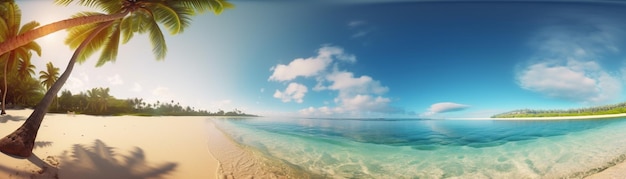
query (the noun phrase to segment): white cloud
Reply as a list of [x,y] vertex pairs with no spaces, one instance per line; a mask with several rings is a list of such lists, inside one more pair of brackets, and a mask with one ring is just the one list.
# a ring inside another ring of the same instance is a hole
[[344,53],[342,48],[330,46],[324,46],[318,50],[318,55],[315,57],[305,58],[307,59],[299,58],[292,61],[288,65],[280,64],[275,66],[271,68],[273,74],[269,77],[268,81],[287,81],[292,80],[298,77],[309,77],[313,76],[318,75],[323,71],[329,66],[333,60],[333,57],[335,57],[339,60],[351,62],[355,62],[356,58],[352,55]]
[[[318,56],[305,59],[296,59],[287,65],[278,65],[273,68],[274,72],[268,81],[293,81],[299,76],[314,78],[318,82],[313,88],[314,91],[323,91],[325,90],[338,92],[334,100],[335,107],[330,107],[328,102],[323,103],[325,106],[316,108],[312,107],[306,108],[299,111],[302,115],[317,115],[352,114],[366,112],[388,113],[399,112],[400,110],[389,106],[391,99],[382,96],[390,89],[382,84],[378,81],[369,76],[365,75],[355,77],[354,73],[347,71],[341,71],[337,62],[346,62],[353,63],[357,61],[355,56],[344,53],[343,49],[339,47],[324,46],[318,50]],[[305,95],[308,91],[307,87],[299,83],[291,82],[284,91],[276,90],[273,97],[279,99],[284,102],[294,101],[301,104]],[[301,67],[304,63],[319,64],[314,68],[307,68]],[[328,67],[334,63],[333,69]]]
[[359,31],[355,33],[350,37],[355,38],[362,37],[368,34],[370,32],[368,31]]
[[152,90],[152,95],[156,97],[157,100],[166,101],[172,100],[174,98],[172,98],[173,96],[169,88],[160,86]]
[[70,76],[64,85],[63,88],[66,90],[68,90],[74,93],[78,93],[79,92],[84,91],[85,87],[85,83],[81,80],[77,78],[71,77]]
[[107,81],[108,81],[110,85],[120,85],[124,83],[119,74],[115,74],[114,76],[108,77],[107,76]]
[[141,85],[135,82],[133,85],[133,86],[130,90],[130,91],[135,92],[141,92],[143,88],[142,87]]
[[[314,90],[332,90],[340,92],[334,101],[338,104],[338,107],[331,111],[338,113],[349,111],[387,112],[395,111],[389,107],[390,99],[381,96],[389,90],[388,87],[382,86],[379,81],[377,81],[366,75],[358,77],[354,77],[354,74],[350,72],[339,72],[335,71],[319,81]],[[324,82],[331,83],[327,86],[323,86]]]
[[351,21],[347,24],[350,29],[354,32],[351,36],[351,38],[358,38],[363,37],[367,35],[371,32],[373,31],[373,29],[370,24],[366,21],[358,20],[354,20],[356,21]]
[[[537,34],[532,44],[538,47],[536,53],[531,59],[527,66],[518,71],[516,78],[520,87],[527,90],[539,93],[552,98],[584,103],[601,104],[613,102],[621,96],[623,71],[610,72],[603,69],[598,61],[603,59],[607,54],[619,52],[617,45],[619,37],[624,35],[624,31],[601,19],[580,18],[580,24],[574,28],[570,26],[548,26]],[[590,28],[576,28],[581,26]]]
[[345,108],[346,110],[353,111],[364,111],[381,112],[385,112],[385,110],[388,110],[388,103],[392,101],[388,98],[384,98],[380,96],[375,97],[370,95],[362,95],[361,94],[357,95],[348,97],[341,97],[340,102],[341,100],[341,107]]
[[374,80],[368,76],[362,76],[355,78],[353,73],[349,72],[335,72],[326,76],[326,80],[332,83],[330,86],[324,87],[320,87],[320,89],[324,89],[337,90],[342,94],[348,95],[369,93],[378,94],[378,95],[386,93],[389,89],[386,87],[381,85],[379,81]]
[[332,115],[336,113],[340,113],[339,108],[331,108],[327,106],[325,106],[317,108],[313,107],[309,107],[298,111],[301,115],[306,116],[327,116]]
[[275,98],[281,99],[282,102],[289,102],[293,100],[294,101],[298,103],[302,103],[305,95],[308,91],[308,88],[304,85],[293,82],[289,84],[287,88],[283,91],[276,90],[273,96]]
[[64,83],[63,89],[71,91],[72,93],[76,93],[83,92],[87,90],[87,84],[89,81],[89,76],[84,72],[80,72],[76,74],[79,77],[73,77],[73,75],[69,77],[65,84]]
[[436,103],[431,105],[427,112],[422,115],[425,116],[429,116],[441,113],[451,112],[458,111],[466,109],[470,107],[469,105],[461,104],[450,102],[439,102],[441,103]]
[[611,102],[615,99],[618,99],[622,90],[622,83],[619,79],[619,76],[614,76],[601,69],[597,63],[592,61],[582,63],[577,61],[571,61],[563,65],[551,65],[547,63],[539,63],[529,66],[518,75],[518,84],[524,89],[540,93],[553,98],[562,99],[572,101],[597,104]]
[[226,99],[222,100],[212,101],[210,106],[211,110],[217,111],[218,110],[223,110],[227,111],[232,110],[234,109],[232,100],[228,99]]
[[352,28],[360,26],[367,24],[367,22],[362,20],[356,20],[348,22],[348,26]]

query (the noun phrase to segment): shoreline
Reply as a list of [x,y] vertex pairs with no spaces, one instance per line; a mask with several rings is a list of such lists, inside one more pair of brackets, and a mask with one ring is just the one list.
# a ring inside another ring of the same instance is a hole
[[[47,114],[41,126],[32,157],[22,159],[16,158],[0,153],[0,178],[81,178],[98,176],[104,178],[225,178],[287,178],[295,176],[310,177],[315,175],[263,155],[260,151],[243,146],[228,136],[218,125],[220,117],[173,117],[99,116],[55,114]],[[0,135],[5,136],[21,125],[32,110],[8,110],[9,115],[0,117]],[[621,162],[585,178],[618,178],[626,175],[626,162]],[[590,119],[626,117],[626,113],[615,115],[580,116],[574,119]],[[552,120],[573,119],[570,117],[532,118],[532,120]],[[519,120],[519,118],[500,118],[499,120]],[[490,121],[494,118],[482,118]]]
[[446,120],[576,120],[597,119],[604,119],[617,118],[626,117],[626,113],[621,113],[619,114],[609,114],[599,115],[577,116],[569,116],[547,117],[531,117],[509,118],[491,118],[487,117],[483,118],[446,118]]
[[[281,163],[271,160],[249,148],[242,146],[226,135],[214,122],[223,117],[191,116],[157,116],[153,117],[133,116],[106,116],[74,115],[47,113],[41,125],[36,141],[32,156],[25,158],[16,158],[0,152],[0,178],[22,179],[33,178],[61,178],[65,179],[94,178],[204,178],[294,178],[292,176],[302,176],[294,169]],[[19,127],[31,113],[30,109],[8,111],[6,116],[0,116],[0,135],[5,136]]]

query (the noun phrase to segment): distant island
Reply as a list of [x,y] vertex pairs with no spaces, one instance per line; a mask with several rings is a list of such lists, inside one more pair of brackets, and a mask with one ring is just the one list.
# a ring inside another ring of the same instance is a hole
[[621,114],[626,113],[626,102],[622,103],[584,108],[573,109],[563,110],[541,110],[525,109],[515,110],[491,116],[491,118],[518,118],[541,117],[557,117],[580,116],[593,116],[598,115]]

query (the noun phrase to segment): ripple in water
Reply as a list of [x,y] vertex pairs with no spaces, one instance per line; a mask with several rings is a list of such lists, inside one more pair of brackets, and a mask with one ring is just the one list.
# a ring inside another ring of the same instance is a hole
[[215,123],[238,142],[260,150],[263,154],[313,173],[334,178],[369,178],[392,177],[445,178],[449,177],[480,178],[554,178],[572,176],[585,176],[605,169],[626,153],[626,132],[622,129],[626,128],[626,119],[594,120],[532,121],[474,121],[452,120],[364,120],[251,118],[243,120],[219,120]]

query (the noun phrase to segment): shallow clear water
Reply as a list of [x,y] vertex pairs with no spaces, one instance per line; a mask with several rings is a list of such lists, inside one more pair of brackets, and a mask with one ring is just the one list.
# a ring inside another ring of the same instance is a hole
[[336,178],[446,178],[450,177],[473,178],[543,178],[582,177],[610,166],[617,161],[622,161],[626,152],[626,118],[622,119],[539,121],[502,121],[436,120],[342,119],[248,118],[242,119],[214,120],[217,126],[239,143],[252,147],[267,156],[319,175]]

